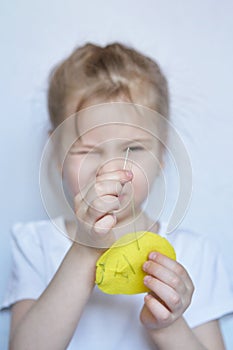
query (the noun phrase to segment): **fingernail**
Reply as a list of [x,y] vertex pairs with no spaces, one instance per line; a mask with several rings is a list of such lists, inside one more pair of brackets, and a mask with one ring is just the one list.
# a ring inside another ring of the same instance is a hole
[[143,270],[147,270],[148,266],[149,268],[149,263],[147,260],[143,265]]
[[127,177],[130,178],[132,178],[133,174],[132,171],[127,170],[126,172],[125,172]]
[[155,260],[157,255],[155,252],[151,252],[149,255],[149,258],[153,260]]
[[153,298],[151,294],[147,294],[144,298],[145,301],[148,301]]
[[151,278],[151,277],[147,275],[147,276],[144,277],[144,283],[147,284],[150,282]]

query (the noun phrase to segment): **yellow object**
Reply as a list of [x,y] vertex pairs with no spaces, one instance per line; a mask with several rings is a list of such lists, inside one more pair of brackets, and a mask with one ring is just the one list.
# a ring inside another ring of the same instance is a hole
[[148,292],[150,291],[143,283],[143,279],[146,274],[142,269],[142,266],[147,259],[148,261],[148,256],[152,251],[159,252],[169,257],[174,260],[176,259],[176,254],[171,244],[164,238],[154,233],[146,231],[138,231],[138,232],[126,234],[116,241],[98,260],[96,264],[96,284],[98,285],[99,289],[108,294],[134,294]]

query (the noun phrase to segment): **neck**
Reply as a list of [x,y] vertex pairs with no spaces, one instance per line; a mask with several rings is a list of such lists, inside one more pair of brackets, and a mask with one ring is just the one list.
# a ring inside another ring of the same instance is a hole
[[[145,213],[141,213],[138,215],[133,219],[128,219],[122,220],[119,222],[117,224],[112,230],[112,232],[116,238],[116,240],[118,239],[125,234],[133,232],[142,231],[151,231],[157,233],[158,233],[159,229],[160,229],[160,225],[159,221],[155,222],[148,217]],[[65,223],[66,229],[69,236],[72,240],[73,240],[76,234],[77,224],[75,221],[67,221],[66,219]]]

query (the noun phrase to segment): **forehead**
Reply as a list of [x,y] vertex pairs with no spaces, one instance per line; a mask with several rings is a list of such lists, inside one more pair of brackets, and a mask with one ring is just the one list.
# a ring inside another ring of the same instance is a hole
[[153,135],[143,128],[136,125],[129,125],[118,123],[111,123],[93,127],[93,128],[83,132],[78,139],[83,142],[86,142],[90,144],[97,144],[105,142],[111,140],[111,141],[116,140],[120,141],[121,140],[142,140],[153,139]]
[[156,120],[150,115],[130,104],[112,104],[110,103],[93,108],[87,109],[78,114],[76,120],[76,128],[79,137],[89,137],[112,138],[127,137],[125,138],[141,136],[146,137],[146,134],[151,133],[156,129]]
[[82,141],[89,144],[99,144],[109,140],[120,139],[135,140],[150,139],[157,143],[160,140],[162,135],[160,126],[161,124],[160,115],[154,111],[141,106],[130,103],[122,103],[112,102],[110,103],[100,104],[82,110],[66,119],[59,128],[58,147],[59,151],[61,148],[65,153],[76,142]]

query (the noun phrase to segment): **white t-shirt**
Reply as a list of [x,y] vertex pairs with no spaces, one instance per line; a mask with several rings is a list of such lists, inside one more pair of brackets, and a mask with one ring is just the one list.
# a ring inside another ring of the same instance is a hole
[[[24,224],[18,223],[13,226],[11,239],[13,260],[11,274],[3,302],[0,305],[0,309],[5,308],[22,299],[37,299],[47,286],[61,263],[72,243],[67,237],[61,233],[51,221],[45,220]],[[195,290],[191,304],[183,315],[191,328],[211,320],[219,318],[224,315],[233,311],[233,293],[221,258],[216,248],[203,236],[184,229],[178,229],[171,234],[166,235],[167,223],[161,222],[159,234],[166,237],[174,247],[177,255],[177,259],[188,271],[195,286]],[[109,295],[102,293],[96,286],[85,309],[79,324],[67,349],[71,350],[82,349],[95,349],[108,350],[119,349],[123,350],[138,349],[148,350],[154,348],[144,328],[140,323],[139,316],[143,303],[144,294],[130,295]],[[64,218],[60,217],[56,219],[65,230]]]

